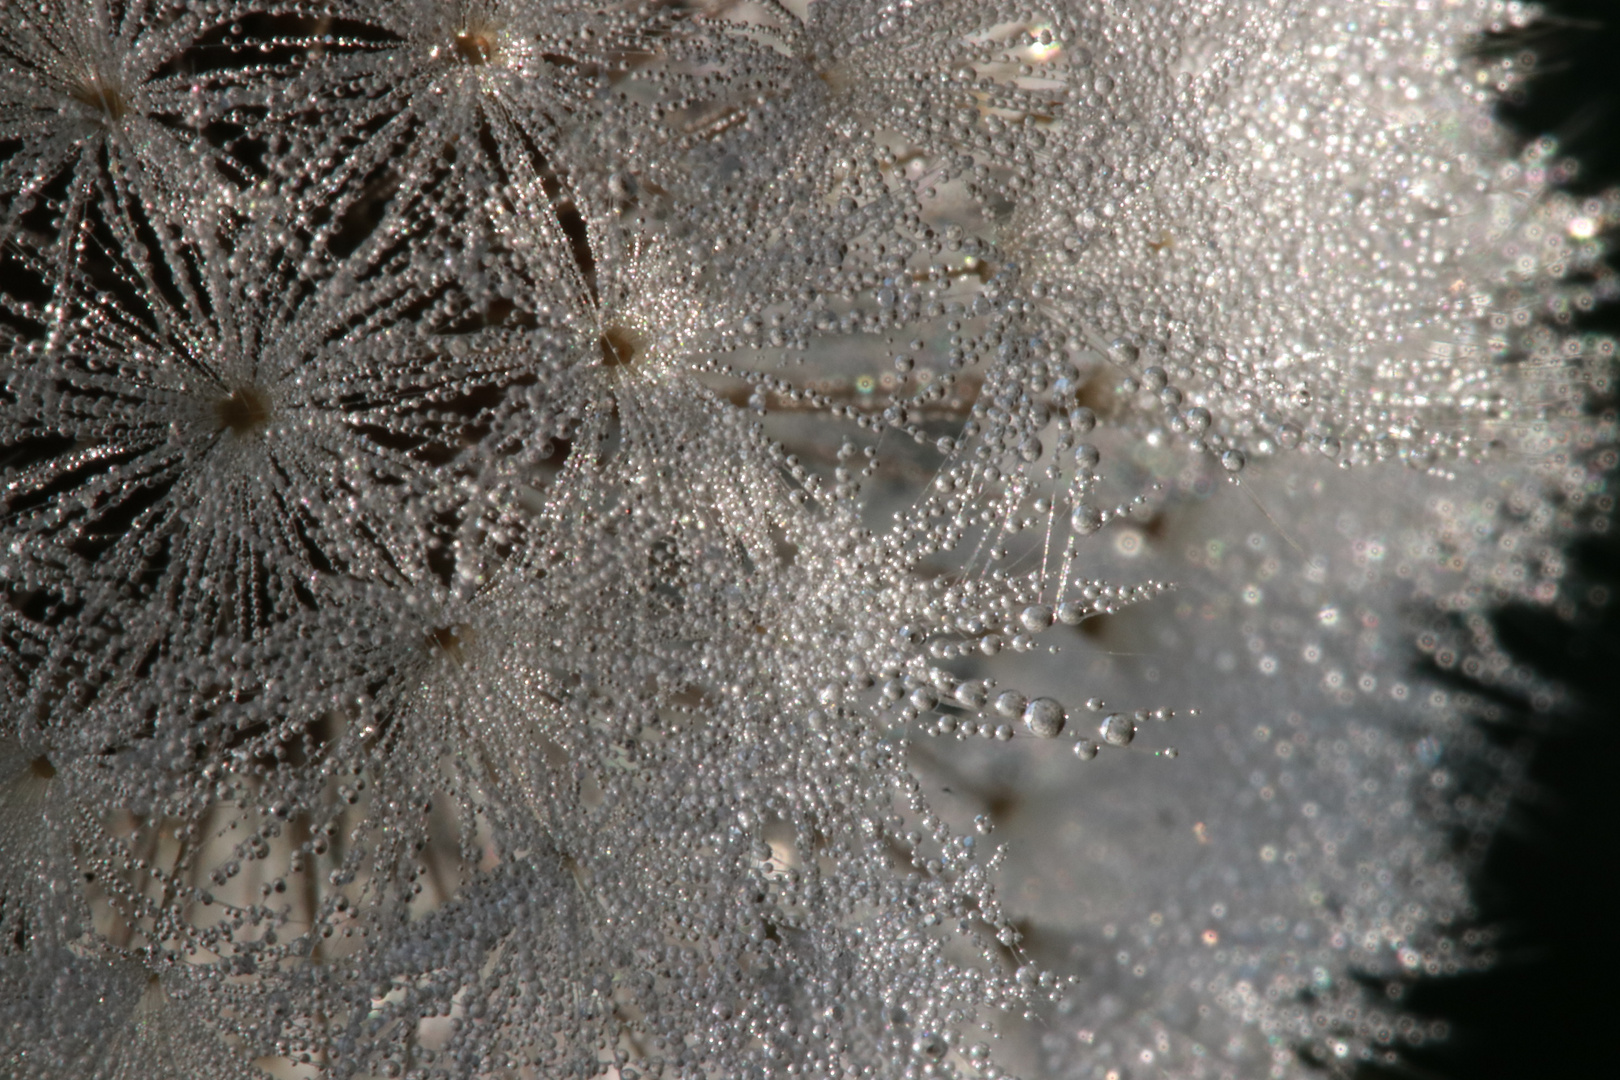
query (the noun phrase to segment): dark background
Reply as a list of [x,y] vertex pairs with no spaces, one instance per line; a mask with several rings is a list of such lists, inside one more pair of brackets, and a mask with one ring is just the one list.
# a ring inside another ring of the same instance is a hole
[[[1447,1080],[1620,1078],[1620,808],[1620,603],[1620,528],[1572,543],[1564,596],[1578,602],[1573,621],[1545,609],[1509,606],[1494,613],[1500,640],[1516,657],[1570,688],[1570,703],[1550,714],[1536,714],[1526,701],[1475,685],[1468,690],[1499,705],[1502,719],[1479,722],[1493,742],[1529,750],[1529,791],[1516,802],[1473,883],[1479,927],[1494,930],[1498,964],[1482,974],[1416,980],[1398,989],[1406,1009],[1447,1023],[1452,1036],[1442,1044],[1402,1048],[1397,1066],[1366,1066],[1357,1080],[1389,1080],[1396,1077]],[[1620,0],[1551,0],[1542,19],[1519,33],[1491,39],[1482,48],[1518,58],[1534,53],[1534,73],[1522,90],[1500,104],[1499,117],[1526,139],[1552,134],[1581,167],[1569,190],[1590,195],[1620,184]],[[1580,327],[1620,337],[1620,310],[1613,305],[1581,320]],[[1620,470],[1609,471],[1608,493],[1620,493]],[[1597,408],[1616,408],[1612,397]]]

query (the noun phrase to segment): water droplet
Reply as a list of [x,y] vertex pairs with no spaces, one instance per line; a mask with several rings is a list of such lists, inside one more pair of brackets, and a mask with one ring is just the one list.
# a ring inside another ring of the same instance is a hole
[[970,708],[977,709],[982,708],[988,699],[988,692],[984,683],[978,680],[969,680],[964,682],[956,689],[955,697],[964,705]]
[[1119,713],[1113,713],[1105,717],[1099,726],[1099,732],[1106,744],[1123,747],[1130,744],[1136,735],[1136,726],[1129,716]]
[[1066,723],[1066,711],[1059,702],[1051,698],[1041,697],[1030,701],[1023,714],[1024,723],[1033,734],[1043,738],[1053,738],[1061,733]]
[[994,710],[999,714],[1005,717],[1018,717],[1023,711],[1027,703],[1027,698],[1022,694],[1016,691],[1009,690],[1003,692],[996,697],[994,704]]
[[1035,604],[1027,607],[1022,611],[1019,617],[1020,622],[1025,629],[1032,633],[1037,633],[1051,627],[1053,620],[1053,613],[1051,608],[1044,604]]
[[1083,536],[1095,533],[1103,523],[1103,514],[1097,507],[1085,504],[1075,506],[1070,517],[1071,527],[1075,533]]

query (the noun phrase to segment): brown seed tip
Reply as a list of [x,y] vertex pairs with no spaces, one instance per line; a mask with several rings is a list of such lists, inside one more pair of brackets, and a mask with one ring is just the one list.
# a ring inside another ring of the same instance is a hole
[[242,387],[216,402],[215,409],[219,427],[230,430],[235,436],[244,437],[264,427],[270,419],[270,404],[263,394],[253,387]]
[[840,94],[847,90],[854,82],[850,72],[842,65],[835,65],[816,72],[817,77],[828,86],[833,93]]
[[456,664],[461,666],[465,661],[464,647],[469,643],[468,628],[463,625],[453,625],[433,629],[428,636],[432,645]]
[[638,333],[625,327],[613,326],[603,331],[599,340],[603,365],[609,367],[629,365],[638,357],[644,347],[644,341]]
[[457,55],[463,62],[475,66],[489,63],[495,59],[497,50],[495,36],[491,32],[469,30],[456,35],[454,42],[454,48]]
[[42,755],[33,759],[30,763],[30,770],[33,776],[42,780],[48,780],[55,777],[56,771],[53,765],[46,756]]
[[70,92],[74,99],[92,108],[101,111],[108,120],[115,122],[122,120],[128,110],[123,95],[117,86],[104,81],[98,76],[93,74],[74,84]]

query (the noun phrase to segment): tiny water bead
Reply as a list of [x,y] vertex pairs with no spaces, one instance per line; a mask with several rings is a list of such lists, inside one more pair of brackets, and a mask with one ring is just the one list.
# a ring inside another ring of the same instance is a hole
[[1136,725],[1132,718],[1122,713],[1113,713],[1104,717],[1098,727],[1098,732],[1106,744],[1119,747],[1127,746],[1134,740],[1136,733]]
[[1043,738],[1055,738],[1063,731],[1067,718],[1066,710],[1059,702],[1051,698],[1042,697],[1030,701],[1023,712],[1023,721],[1033,735]]
[[1071,527],[1077,535],[1087,536],[1098,531],[1104,522],[1103,511],[1094,505],[1082,504],[1076,506],[1071,513],[1070,520]]
[[1053,622],[1053,611],[1049,606],[1042,604],[1028,606],[1020,613],[1019,620],[1022,626],[1031,633],[1037,633],[1050,627]]
[[1025,710],[1028,700],[1026,696],[1016,691],[1008,690],[997,695],[993,704],[994,711],[1002,716],[1011,718],[1020,716]]
[[981,709],[988,700],[988,689],[982,681],[976,680],[966,680],[955,689],[955,696],[960,703],[971,709]]

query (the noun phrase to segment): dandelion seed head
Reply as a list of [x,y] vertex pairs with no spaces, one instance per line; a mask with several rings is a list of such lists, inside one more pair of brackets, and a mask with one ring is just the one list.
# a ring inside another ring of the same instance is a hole
[[[1051,1076],[1120,1068],[1298,1075],[1302,1058],[1382,1054],[1396,1022],[1350,974],[1463,969],[1448,933],[1468,894],[1448,837],[1489,835],[1500,792],[1457,798],[1472,703],[1399,667],[1404,648],[1529,694],[1479,621],[1490,602],[1557,603],[1559,542],[1590,512],[1613,420],[1584,411],[1608,352],[1562,317],[1612,292],[1600,260],[1614,201],[1562,195],[1554,145],[1508,154],[1478,77],[1512,86],[1507,68],[1462,57],[1489,10],[1194,3],[1174,21],[1091,3],[483,4],[349,0],[317,14],[238,3],[194,14],[124,4],[80,31],[44,8],[0,43],[18,62],[0,86],[0,198],[5,216],[0,388],[0,880],[1,1048],[39,1075],[395,1075],[1000,1077],[1021,1056]],[[45,65],[47,39],[94,79]]]

